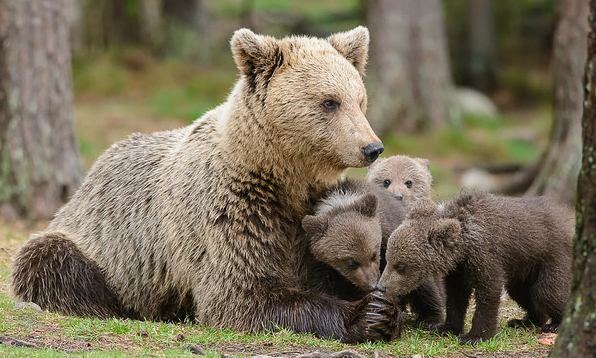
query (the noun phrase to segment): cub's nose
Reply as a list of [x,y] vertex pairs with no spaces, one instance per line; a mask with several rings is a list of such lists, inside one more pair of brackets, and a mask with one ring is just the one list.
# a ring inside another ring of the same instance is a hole
[[366,161],[370,163],[374,162],[378,157],[384,150],[384,146],[383,146],[382,142],[378,141],[377,142],[373,142],[362,148],[362,153]]
[[394,197],[400,201],[402,201],[404,199],[404,195],[400,193],[396,193],[395,195],[394,193]]

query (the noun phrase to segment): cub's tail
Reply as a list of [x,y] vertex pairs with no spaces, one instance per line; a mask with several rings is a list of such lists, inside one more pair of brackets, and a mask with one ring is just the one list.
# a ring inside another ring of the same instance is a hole
[[20,249],[15,260],[11,278],[12,290],[17,299],[38,304],[42,309],[69,315],[105,318],[131,316],[125,314],[116,296],[109,287],[105,276],[96,263],[85,256],[72,241],[67,238],[67,234],[60,232],[40,233],[33,237]]

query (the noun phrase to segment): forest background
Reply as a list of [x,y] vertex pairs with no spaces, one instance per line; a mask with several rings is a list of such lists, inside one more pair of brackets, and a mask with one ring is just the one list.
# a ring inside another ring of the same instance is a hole
[[[188,123],[224,100],[237,76],[228,43],[233,31],[241,26],[278,37],[293,34],[324,36],[362,24],[371,27],[371,51],[366,82],[369,93],[369,119],[387,148],[384,155],[405,154],[430,158],[436,199],[446,198],[459,190],[462,184],[488,189],[503,189],[522,169],[537,163],[547,149],[553,120],[553,39],[559,16],[554,2],[545,0],[503,1],[458,0],[405,2],[395,1],[282,1],[236,0],[208,1],[186,0],[164,1],[160,11],[151,10],[147,3],[159,6],[162,1],[117,1],[81,2],[75,34],[73,72],[75,99],[74,119],[83,157],[88,165],[109,145],[134,131],[150,131]],[[387,96],[394,107],[383,112],[375,111]],[[384,78],[392,78],[392,84],[382,83]],[[348,173],[361,176],[362,170]]]
[[[555,32],[565,10],[574,7],[573,2],[536,0],[515,1],[465,0],[431,1],[286,1],[228,0],[214,2],[191,0],[165,1],[159,11],[150,9],[162,1],[84,2],[79,14],[81,20],[74,42],[75,121],[83,155],[89,164],[107,145],[136,129],[129,127],[137,116],[152,131],[151,122],[161,127],[163,120],[180,120],[188,123],[223,101],[237,75],[227,44],[232,32],[241,26],[278,37],[293,34],[323,36],[364,24],[371,29],[371,49],[366,82],[369,93],[369,120],[387,148],[385,155],[405,154],[430,158],[436,199],[447,198],[464,186],[519,194],[529,190],[540,195],[549,190],[570,203],[575,195],[575,178],[579,169],[579,155],[558,151],[558,155],[576,164],[564,168],[572,174],[562,178],[562,184],[553,183],[561,164],[542,175],[550,178],[537,178],[540,162],[549,150],[555,107],[554,84],[558,64],[554,57]],[[585,41],[577,41],[579,52],[564,42],[561,52],[577,57],[576,73],[558,69],[579,87],[585,59]],[[86,113],[99,117],[93,107],[99,99],[104,101],[103,112],[113,120],[98,129],[83,123]],[[574,25],[588,25],[579,17],[588,10],[586,5],[575,13]],[[566,106],[574,107],[575,122],[579,124],[581,100]],[[93,139],[107,127],[112,134],[104,133],[105,143]],[[575,133],[573,152],[580,153],[579,133]],[[135,116],[126,110],[146,110]],[[113,130],[124,124],[123,132]],[[351,171],[357,176],[363,171]],[[570,120],[562,114],[562,121]]]
[[[32,181],[10,187],[11,156],[17,153],[12,145],[26,142],[27,135],[9,132],[9,120],[0,116],[0,226],[0,278],[2,305],[8,317],[43,322],[41,330],[55,330],[57,318],[7,311],[6,280],[12,253],[30,232],[45,228],[46,221],[76,187],[91,164],[110,145],[134,132],[150,132],[184,126],[223,101],[238,75],[229,50],[229,40],[234,30],[243,27],[278,37],[293,34],[323,36],[365,24],[371,31],[370,59],[365,80],[369,95],[369,121],[386,146],[385,156],[400,154],[429,158],[434,179],[434,200],[445,200],[465,186],[517,195],[526,193],[553,195],[573,206],[580,164],[582,83],[586,53],[588,1],[570,0],[421,0],[417,1],[357,0],[280,1],[266,0],[60,0],[51,9],[62,21],[68,35],[62,53],[73,51],[62,87],[72,89],[71,102],[62,106],[68,113],[63,117],[74,122],[74,155],[83,159],[70,161],[73,180],[60,186],[59,195],[33,195],[43,189],[43,174],[26,176]],[[59,340],[57,344],[98,346],[120,329],[126,335],[153,330],[157,339],[170,339],[175,329],[165,324],[133,329],[123,323],[76,321],[70,324],[76,339]],[[512,339],[513,349],[501,337],[481,349],[518,350],[530,344],[529,351],[545,356],[532,333]],[[424,352],[458,351],[448,341],[436,346],[423,339]],[[8,326],[10,319],[1,322],[3,332],[40,329]],[[364,176],[365,169],[353,169],[347,175]],[[44,197],[43,203],[27,202],[26,197]],[[389,349],[394,354],[407,351],[402,345]],[[0,35],[7,21],[0,15]],[[10,76],[0,71],[0,85]],[[46,337],[40,345],[52,346]],[[64,127],[54,126],[53,135]],[[0,0],[0,8],[8,3]],[[145,346],[133,338],[134,344]]]
[[[510,194],[548,194],[572,204],[580,161],[581,78],[586,55],[588,5],[586,1],[570,0],[493,0],[347,1],[195,0],[60,0],[59,16],[70,39],[57,52],[72,51],[72,85],[75,99],[58,107],[74,107],[73,112],[61,116],[74,121],[77,143],[55,133],[69,132],[68,125],[53,124],[53,133],[39,129],[49,139],[27,144],[24,135],[1,130],[9,122],[0,120],[0,130],[7,137],[0,149],[5,164],[0,170],[0,213],[4,217],[48,218],[79,184],[85,170],[108,146],[135,131],[148,132],[186,125],[224,100],[238,75],[228,46],[232,32],[241,27],[279,37],[294,34],[324,36],[365,24],[372,32],[366,81],[369,98],[367,118],[386,146],[385,156],[400,154],[430,158],[436,199],[447,198],[464,186]],[[30,147],[26,152],[60,152],[38,160],[37,165],[18,167],[14,154],[19,146]],[[57,178],[40,170],[52,158],[61,160],[60,171],[74,174],[71,179]],[[68,75],[57,75],[65,81],[60,88],[70,88]],[[86,166],[81,170],[76,151],[81,153]],[[59,186],[39,185],[43,182],[62,181]],[[351,170],[348,175],[363,176],[363,170]],[[49,89],[48,101],[60,104]],[[21,72],[32,70],[21,60]],[[59,42],[41,38],[36,43]],[[72,158],[58,153],[75,152]],[[43,190],[63,193],[52,196]],[[64,146],[65,141],[76,143],[70,147]],[[42,112],[37,121],[46,121]],[[59,32],[48,28],[46,33]]]

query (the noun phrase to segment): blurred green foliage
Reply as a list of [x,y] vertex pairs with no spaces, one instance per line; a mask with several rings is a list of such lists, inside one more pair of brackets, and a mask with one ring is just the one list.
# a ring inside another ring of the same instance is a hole
[[[174,31],[164,37],[171,41],[170,46],[157,51],[134,36],[111,42],[107,36],[104,49],[85,50],[85,44],[74,55],[73,72],[79,140],[86,162],[91,163],[111,143],[134,131],[146,132],[161,129],[150,123],[162,117],[187,124],[224,101],[238,75],[229,47],[229,40],[234,30],[243,26],[251,26],[255,31],[279,37],[295,33],[302,33],[323,36],[365,23],[362,0],[335,1],[328,0],[277,1],[273,0],[221,0],[204,2],[208,13],[209,39],[199,38],[196,30],[183,21],[176,22],[171,13],[164,31]],[[443,197],[455,191],[458,185],[454,182],[452,168],[484,162],[518,161],[529,162],[537,159],[546,144],[551,121],[552,82],[550,69],[552,38],[555,24],[553,0],[493,0],[494,34],[496,61],[496,88],[488,94],[501,110],[501,114],[491,117],[466,113],[455,123],[426,132],[410,133],[396,132],[382,139],[386,148],[384,155],[403,154],[429,158],[439,196]],[[459,70],[465,61],[467,10],[467,0],[443,0],[451,65],[455,86],[460,84]],[[139,0],[128,0],[122,4],[125,20],[138,19]],[[108,117],[103,128],[89,125],[90,121],[99,120],[98,116]],[[347,175],[364,176],[364,169],[351,169]],[[97,3],[81,0],[81,4],[97,11]],[[511,135],[517,131],[534,133],[526,136]],[[136,121],[134,125],[121,126],[120,121]],[[192,57],[202,50],[206,56]],[[98,139],[100,132],[106,138]]]

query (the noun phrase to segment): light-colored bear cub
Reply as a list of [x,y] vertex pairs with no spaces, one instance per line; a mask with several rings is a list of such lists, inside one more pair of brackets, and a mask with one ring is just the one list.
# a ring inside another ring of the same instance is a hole
[[431,198],[431,193],[432,177],[430,171],[430,163],[428,159],[422,158],[414,158],[404,155],[397,155],[386,158],[380,158],[372,164],[369,168],[366,176],[366,180],[378,186],[386,189],[394,195],[398,199],[403,201],[407,208],[411,208],[414,202],[422,198]]

